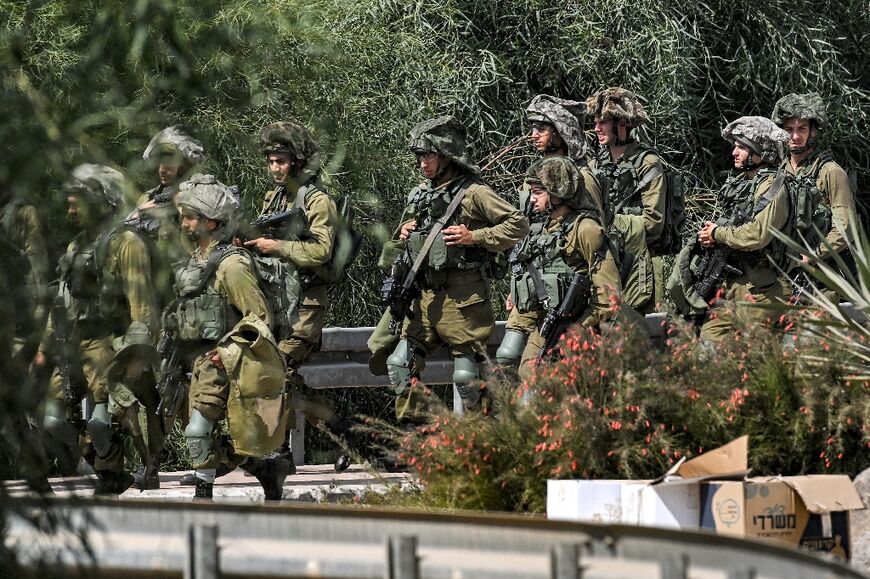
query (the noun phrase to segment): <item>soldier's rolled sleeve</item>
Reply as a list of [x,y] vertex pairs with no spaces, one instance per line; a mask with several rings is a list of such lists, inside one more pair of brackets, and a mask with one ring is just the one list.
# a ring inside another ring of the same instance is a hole
[[317,267],[328,262],[332,256],[333,246],[335,238],[335,224],[338,219],[337,210],[335,204],[327,194],[314,194],[306,208],[306,216],[309,222],[309,228],[304,240],[280,241],[278,255],[298,267],[303,268]]
[[822,243],[817,252],[822,259],[828,257],[833,253],[840,253],[848,247],[849,231],[850,223],[855,213],[855,204],[854,195],[846,172],[839,166],[834,163],[826,163],[821,169],[818,176],[817,185],[828,197],[827,201],[832,213],[832,227],[825,239],[831,250]]
[[[786,224],[789,213],[789,201],[783,187],[770,203],[750,221],[740,226],[720,226],[715,229],[713,234],[715,241],[741,251],[755,251],[763,248],[768,245],[773,238],[772,228],[781,229]],[[759,185],[756,191],[756,201],[762,197],[771,187],[774,178],[771,174],[769,179]]]
[[612,317],[610,297],[620,291],[619,273],[614,260],[609,250],[604,252],[603,258],[599,259],[599,252],[605,239],[604,229],[594,220],[587,218],[577,220],[568,236],[565,249],[567,263],[577,270],[578,264],[588,264],[589,272],[593,287],[594,295],[590,301],[589,307],[581,316],[581,322],[585,325],[590,325],[598,323]]
[[664,219],[663,215],[666,209],[666,182],[661,162],[657,155],[647,154],[644,158],[637,171],[638,175],[638,181],[642,181],[648,173],[658,167],[662,172],[649,183],[641,192],[641,197],[643,208],[643,217],[647,244],[655,241],[661,236],[664,225]]
[[152,281],[150,257],[144,241],[135,234],[128,231],[117,237],[117,271],[122,283],[122,287],[128,303],[131,321],[138,321],[148,326],[154,336],[159,328],[159,319]]
[[216,273],[217,284],[220,289],[227,297],[229,302],[244,316],[251,314],[258,316],[266,323],[271,325],[271,315],[265,297],[259,287],[257,276],[249,259],[241,254],[235,254],[226,257],[221,262]]
[[490,251],[494,252],[507,250],[512,247],[528,233],[529,229],[528,221],[521,212],[499,196],[488,187],[479,185],[470,188],[462,205],[468,199],[472,220],[492,224],[488,227],[481,227],[472,229],[472,235],[476,244]]

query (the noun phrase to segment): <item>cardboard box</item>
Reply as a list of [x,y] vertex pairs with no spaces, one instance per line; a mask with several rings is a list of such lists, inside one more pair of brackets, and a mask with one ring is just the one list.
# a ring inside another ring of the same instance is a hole
[[850,556],[849,533],[849,510],[863,509],[863,504],[848,475],[809,475],[789,477],[760,477],[739,481],[706,481],[700,487],[701,508],[700,523],[702,528],[712,529],[718,533],[750,538],[774,540],[793,546],[800,546],[809,550],[827,552],[847,560]]

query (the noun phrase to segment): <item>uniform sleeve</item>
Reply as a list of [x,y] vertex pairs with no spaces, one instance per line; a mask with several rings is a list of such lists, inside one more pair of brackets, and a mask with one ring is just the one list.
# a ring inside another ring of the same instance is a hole
[[[746,251],[755,251],[763,248],[769,244],[773,237],[772,228],[782,229],[787,222],[789,211],[789,202],[784,186],[772,201],[750,221],[740,226],[719,226],[714,231],[715,240],[737,250]],[[758,186],[755,197],[756,201],[768,192],[774,180],[774,174],[767,179]]]
[[149,253],[144,241],[132,232],[126,232],[113,240],[114,249],[113,253],[117,260],[117,274],[120,278],[124,294],[128,302],[131,321],[138,321],[148,326],[154,336],[159,328],[159,314],[157,310]]
[[[825,238],[835,254],[846,250],[850,224],[855,215],[855,198],[847,174],[840,166],[830,161],[824,165],[820,171],[817,183],[820,190],[824,192],[827,197],[826,201],[832,211],[832,228]],[[817,252],[821,258],[829,257],[832,252],[822,243]]]
[[257,277],[254,271],[249,257],[238,253],[225,257],[221,262],[216,273],[217,286],[227,297],[229,302],[244,316],[251,314],[256,315],[269,325],[272,323],[270,311],[266,299],[259,286]]
[[586,218],[577,220],[568,237],[565,249],[566,261],[576,271],[584,271],[589,263],[589,273],[594,291],[589,306],[580,318],[582,324],[586,326],[594,325],[613,317],[611,306],[611,296],[618,296],[621,290],[619,275],[614,258],[607,247],[601,259],[599,250],[605,242],[605,234],[603,229],[596,221]]
[[500,197],[488,186],[478,184],[471,186],[462,204],[465,209],[469,211],[472,221],[479,221],[490,225],[472,228],[472,235],[476,244],[492,252],[503,251],[512,247],[524,237],[529,232],[529,225],[528,221],[521,212],[508,202]]
[[587,192],[601,217],[601,221],[603,222],[605,218],[603,204],[603,194],[600,181],[595,176],[593,171],[588,166],[584,166],[580,170],[586,192]]
[[280,242],[278,252],[279,256],[300,268],[321,266],[331,259],[336,232],[334,227],[338,220],[336,205],[326,193],[312,195],[310,202],[306,209],[306,216],[309,221],[309,228],[305,240],[284,241]]
[[639,182],[643,180],[648,173],[657,167],[663,171],[656,177],[641,191],[642,213],[646,235],[646,240],[648,244],[657,240],[662,234],[664,223],[664,214],[666,207],[666,181],[661,162],[658,156],[654,154],[647,154],[637,170]]

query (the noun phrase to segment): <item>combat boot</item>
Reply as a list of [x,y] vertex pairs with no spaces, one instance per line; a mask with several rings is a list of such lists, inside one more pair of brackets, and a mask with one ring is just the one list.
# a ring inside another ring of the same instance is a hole
[[[345,443],[349,448],[357,449],[357,437],[353,431],[354,423],[342,417],[336,415],[324,423],[330,431],[336,436],[344,439]],[[335,472],[339,473],[348,469],[352,461],[351,456],[342,449],[335,460],[334,465]]]
[[125,471],[118,472],[106,471],[97,471],[98,481],[95,490],[95,495],[119,495],[129,488],[133,482],[133,476]]
[[194,501],[213,501],[213,484],[198,478],[197,479],[195,484]]
[[131,486],[141,491],[158,489],[160,488],[159,469],[155,466],[147,467],[143,464],[141,464],[137,470],[133,475],[134,481]]
[[291,469],[291,463],[286,459],[279,456],[275,456],[265,459],[249,459],[242,468],[255,476],[263,488],[265,500],[270,501],[277,501],[283,499],[283,484]]
[[[183,475],[179,478],[178,485],[181,486],[195,486],[199,480],[194,471]],[[219,478],[228,474],[234,470],[234,468],[222,463],[217,467],[216,471],[215,478]]]

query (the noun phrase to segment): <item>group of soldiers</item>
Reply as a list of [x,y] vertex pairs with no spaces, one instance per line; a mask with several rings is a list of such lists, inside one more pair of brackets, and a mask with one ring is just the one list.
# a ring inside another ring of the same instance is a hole
[[[381,293],[385,312],[370,341],[372,373],[390,375],[399,420],[415,421],[426,414],[420,375],[428,355],[446,345],[453,360],[453,381],[467,410],[486,408],[487,343],[496,323],[489,295],[491,280],[510,275],[507,329],[495,363],[523,373],[552,354],[556,338],[572,323],[595,329],[664,308],[669,296],[679,313],[698,322],[703,340],[722,340],[741,319],[763,321],[764,311],[743,304],[787,300],[788,272],[813,259],[829,260],[846,250],[855,197],[844,170],[816,145],[828,123],[823,104],[816,95],[788,95],[778,101],[770,118],[749,115],[729,123],[721,133],[733,146],[731,174],[718,193],[722,215],[695,232],[685,232],[679,173],[634,136],[648,115],[635,93],[609,87],[581,102],[538,94],[525,111],[538,157],[526,171],[516,208],[489,187],[469,153],[464,126],[450,115],[426,120],[412,128],[409,147],[425,180],[410,192],[394,237],[385,245],[380,265],[388,275]],[[258,137],[275,188],[265,194],[259,222],[302,216],[291,226],[265,231],[246,227],[237,193],[214,176],[196,172],[205,156],[202,144],[180,127],[168,127],[154,137],[142,156],[154,163],[160,184],[140,197],[131,213],[124,205],[131,189],[123,174],[107,166],[85,164],[74,168],[65,186],[68,219],[79,230],[60,260],[46,326],[30,363],[26,347],[15,351],[32,373],[51,368],[48,392],[38,412],[45,447],[63,471],[86,459],[98,474],[98,493],[117,494],[134,485],[141,489],[159,488],[159,459],[165,436],[175,421],[181,421],[194,471],[184,482],[194,485],[197,499],[212,498],[214,478],[239,466],[257,478],[268,501],[281,499],[283,480],[295,470],[288,439],[296,409],[354,445],[353,423],[337,415],[328,400],[307,387],[299,369],[319,345],[329,303],[328,289],[346,266],[336,248],[345,224],[334,199],[321,182],[319,146],[305,126],[287,121],[266,125]],[[38,297],[50,271],[33,207],[5,198],[0,221],[4,236],[27,255],[29,292]],[[822,232],[807,255],[796,255],[774,236],[775,229],[794,236],[809,231],[807,221]],[[36,452],[25,475],[35,488],[44,488],[45,458]],[[133,476],[124,470],[124,438],[130,437],[143,463]],[[85,420],[78,409],[85,396],[94,407]],[[672,276],[665,283],[665,259],[676,255]],[[586,116],[594,121],[594,142],[583,131]],[[713,279],[708,272],[715,249],[721,259]],[[344,470],[351,460],[342,452],[334,468]],[[25,421],[15,428],[23,440],[29,430]],[[275,291],[291,300],[276,306]]]

